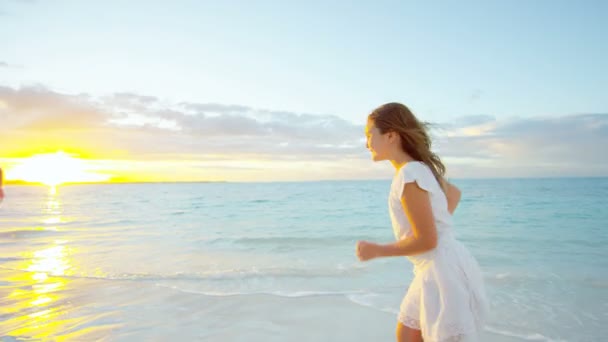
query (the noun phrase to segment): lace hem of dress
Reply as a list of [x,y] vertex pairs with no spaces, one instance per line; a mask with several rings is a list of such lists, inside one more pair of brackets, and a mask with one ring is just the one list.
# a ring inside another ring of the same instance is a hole
[[451,336],[446,339],[442,339],[437,341],[438,342],[460,342],[464,341],[466,337],[470,335],[471,334],[461,334],[459,335]]
[[[465,338],[477,333],[477,329],[465,328],[458,325],[454,325],[448,327],[449,332],[440,337],[433,339],[428,337],[424,337],[425,342],[460,342],[465,340]],[[400,315],[398,321],[404,325],[412,329],[421,330],[420,324],[419,320],[404,315]]]
[[408,317],[404,315],[400,315],[398,321],[399,319],[399,322],[412,329],[421,330],[420,323],[420,321],[416,319],[409,317]]

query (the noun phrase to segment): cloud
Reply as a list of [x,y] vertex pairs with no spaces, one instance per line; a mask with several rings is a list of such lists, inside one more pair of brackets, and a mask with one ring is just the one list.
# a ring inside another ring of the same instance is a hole
[[113,156],[111,151],[120,151],[119,155],[141,159],[160,158],[170,158],[176,155],[198,157],[211,154],[215,155],[230,154],[236,156],[250,155],[258,158],[275,159],[311,158],[329,159],[352,155],[361,155],[365,153],[361,140],[363,126],[354,125],[338,117],[260,110],[244,106],[196,103],[171,103],[155,97],[126,93],[119,93],[100,98],[95,98],[86,94],[71,95],[58,93],[43,87],[28,87],[17,89],[0,86],[0,117],[5,124],[0,127],[0,153],[8,154],[20,144],[11,143],[8,138],[36,141],[55,141],[57,146],[62,144],[94,150],[99,154]]
[[[39,86],[19,88],[0,87],[0,156],[12,156],[57,149],[78,151],[95,158],[139,160],[144,161],[163,160],[204,162],[204,168],[252,168],[239,163],[245,160],[320,165],[353,178],[384,177],[390,174],[390,168],[371,165],[363,137],[363,120],[359,126],[336,116],[268,110],[233,104],[173,102],[156,97],[130,93],[117,93],[102,97],[80,94],[64,94]],[[498,119],[491,115],[475,115],[462,117],[434,126],[432,133],[437,150],[447,164],[450,175],[456,177],[565,176],[608,175],[608,154],[603,150],[608,144],[608,114],[598,113],[566,116]],[[318,175],[322,170],[309,166],[310,175]]]
[[473,102],[477,101],[482,97],[483,93],[483,91],[479,89],[475,89],[470,96],[470,101]]
[[[500,121],[487,119],[471,118],[472,125],[452,129],[451,134],[440,141],[441,154],[455,160],[462,159],[463,163],[459,167],[466,170],[470,175],[507,177],[512,176],[595,176],[608,175],[608,155],[605,151],[605,146],[608,146],[608,114],[583,114],[555,117],[516,118]],[[470,133],[476,129],[475,134]]]
[[102,123],[109,116],[96,106],[87,95],[70,95],[60,94],[39,86],[23,88],[17,90],[7,87],[0,87],[0,115],[3,119],[3,124],[0,130],[11,130],[15,129],[31,131],[50,130],[64,130],[80,128],[91,128]]
[[[0,61],[0,68],[18,69],[22,69],[24,67],[21,65],[11,64],[7,62],[3,61]],[[0,11],[0,12],[0,16],[7,14]]]

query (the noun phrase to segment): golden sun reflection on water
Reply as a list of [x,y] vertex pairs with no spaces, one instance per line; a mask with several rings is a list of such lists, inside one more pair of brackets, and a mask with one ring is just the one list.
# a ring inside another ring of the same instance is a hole
[[26,261],[18,268],[27,272],[18,272],[7,280],[11,283],[21,284],[7,296],[11,303],[10,308],[5,308],[15,317],[9,322],[10,336],[26,336],[32,338],[46,338],[60,331],[68,321],[64,317],[66,303],[62,302],[62,293],[66,288],[70,279],[62,276],[71,274],[71,268],[70,249],[63,245],[56,245],[36,251],[22,254]]
[[[1,330],[8,331],[8,335],[15,337],[19,336],[37,339],[44,339],[61,332],[70,321],[65,315],[69,305],[64,299],[64,292],[72,280],[68,276],[73,275],[73,262],[72,257],[74,250],[68,246],[68,240],[53,240],[48,241],[44,248],[20,253],[23,262],[15,267],[17,271],[9,275],[6,280],[10,284],[15,285],[5,300],[9,305],[3,305],[0,309],[0,315],[8,315],[13,317],[0,324]],[[43,213],[51,217],[44,222],[61,222],[62,208],[56,190],[50,190],[46,206],[42,208]],[[56,227],[47,227],[45,229],[52,229]]]
[[58,224],[64,221],[62,218],[62,205],[59,198],[56,185],[49,188],[48,193],[48,198],[43,209],[43,214],[47,215],[49,216],[41,221],[47,225]]

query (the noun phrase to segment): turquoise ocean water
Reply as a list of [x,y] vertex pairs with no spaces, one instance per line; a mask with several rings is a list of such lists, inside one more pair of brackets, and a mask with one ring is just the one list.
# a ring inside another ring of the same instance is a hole
[[[393,237],[386,205],[390,181],[338,181],[291,183],[213,183],[70,185],[51,189],[40,186],[6,186],[7,197],[0,207],[0,340],[114,340],[303,341],[392,341],[397,309],[412,277],[411,266],[405,258],[382,259],[360,264],[353,253],[356,240],[391,242]],[[604,341],[608,335],[608,178],[532,179],[454,180],[463,192],[463,199],[455,215],[455,234],[475,255],[483,269],[492,310],[483,341]]]

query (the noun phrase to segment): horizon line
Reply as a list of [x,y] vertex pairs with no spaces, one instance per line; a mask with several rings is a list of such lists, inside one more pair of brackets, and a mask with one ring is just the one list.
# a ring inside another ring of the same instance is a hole
[[[318,182],[337,182],[360,181],[387,181],[391,178],[360,178],[358,179],[327,179],[305,180],[280,180],[258,181],[238,181],[216,180],[201,180],[179,181],[112,181],[90,182],[66,182],[54,185],[51,185],[40,182],[31,182],[19,180],[5,180],[3,185],[12,186],[48,186],[46,187],[73,185],[97,185],[130,184],[177,184],[200,183],[295,183]],[[608,175],[593,176],[525,176],[503,177],[450,177],[450,179],[457,180],[522,180],[545,179],[579,179],[608,178]]]

